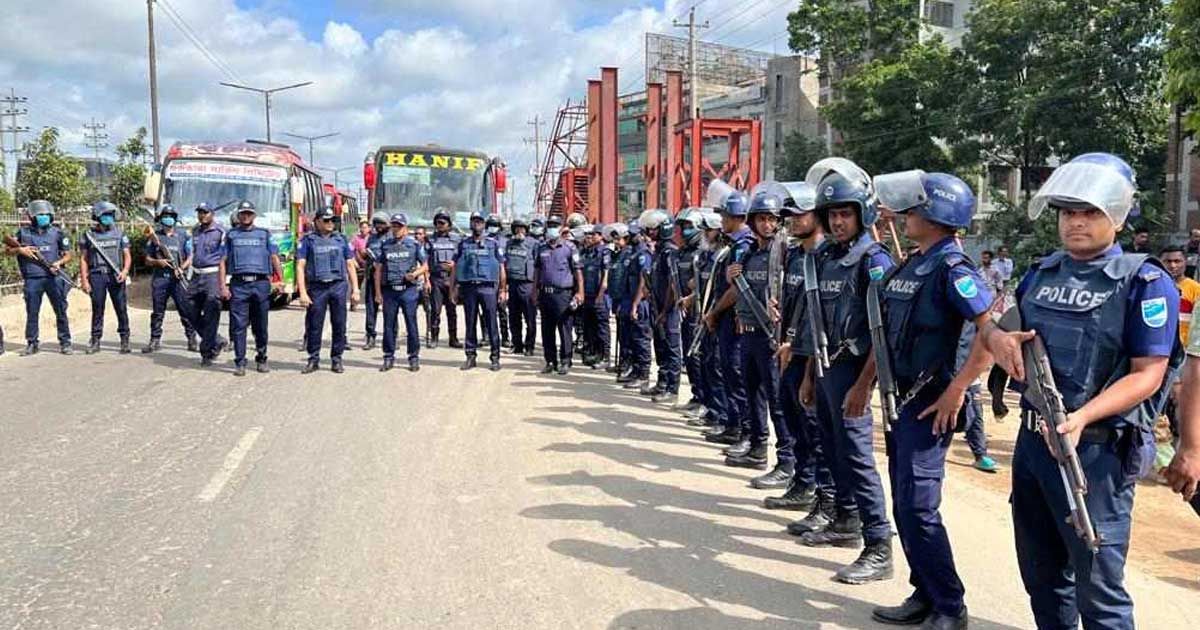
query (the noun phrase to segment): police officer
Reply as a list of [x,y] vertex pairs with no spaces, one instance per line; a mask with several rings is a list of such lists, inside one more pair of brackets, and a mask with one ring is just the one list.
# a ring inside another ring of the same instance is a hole
[[[235,376],[244,376],[246,372],[247,328],[252,328],[256,347],[256,370],[261,373],[269,373],[268,354],[268,322],[272,273],[282,278],[282,271],[277,247],[266,229],[254,226],[256,208],[252,202],[244,200],[236,207],[237,226],[226,235],[225,242],[226,257],[219,273],[223,298],[229,301],[230,321],[230,333],[235,353]],[[230,277],[229,284],[224,283],[226,276]]]
[[[875,375],[874,362],[870,360],[870,338],[866,308],[866,294],[869,281],[880,279],[894,265],[886,250],[873,239],[868,229],[878,218],[870,177],[853,163],[841,158],[828,158],[811,167],[807,181],[815,185],[817,191],[816,212],[831,241],[828,256],[819,269],[820,297],[829,345],[830,364],[822,378],[815,378],[815,368],[809,368],[801,392],[801,402],[816,406],[823,442],[823,452],[828,456],[837,487],[838,505],[829,526],[802,535],[801,542],[809,546],[865,547],[856,560],[836,573],[835,580],[853,585],[892,577],[891,531],[881,480],[876,468],[873,450],[873,420],[869,405]],[[851,498],[857,510],[848,509]]]
[[319,357],[325,318],[328,311],[331,327],[331,371],[339,374],[344,372],[342,357],[347,345],[347,292],[351,304],[357,305],[360,295],[357,283],[357,266],[352,249],[342,233],[335,230],[336,213],[332,207],[326,207],[314,216],[315,230],[302,237],[296,251],[296,274],[300,305],[307,307],[305,323],[308,360],[301,373],[308,374],[319,370]]
[[440,210],[433,215],[435,232],[428,240],[427,254],[431,265],[432,325],[430,332],[431,347],[437,348],[442,312],[444,306],[449,336],[449,345],[453,348],[462,348],[458,335],[458,317],[455,303],[450,298],[451,288],[454,284],[454,274],[455,256],[463,239],[460,235],[451,231],[451,218],[447,212]]
[[605,244],[602,225],[592,227],[585,236],[585,245],[581,255],[583,270],[584,300],[581,310],[584,327],[585,351],[584,364],[593,368],[607,370],[610,365],[611,332],[609,323],[611,310],[610,297],[608,292],[610,271],[612,263],[612,252]]
[[142,350],[145,355],[161,349],[162,328],[168,297],[173,301],[184,329],[189,353],[199,351],[193,319],[191,304],[187,299],[184,287],[184,278],[192,263],[192,246],[190,237],[177,229],[178,214],[174,207],[168,204],[160,209],[156,217],[159,226],[155,231],[155,238],[148,240],[145,246],[145,265],[154,268],[151,285],[152,295],[152,305],[150,341]]
[[968,624],[963,585],[957,573],[946,530],[938,513],[947,452],[955,429],[965,425],[964,397],[969,386],[991,365],[991,357],[981,343],[973,342],[968,359],[960,370],[957,366],[958,347],[965,322],[990,323],[989,309],[993,299],[973,263],[964,254],[955,237],[956,230],[968,227],[975,212],[975,195],[963,181],[949,174],[911,171],[880,176],[874,180],[882,203],[903,217],[905,234],[919,250],[869,288],[880,296],[885,334],[897,389],[898,419],[887,434],[889,479],[898,534],[909,565],[913,594],[899,606],[875,608],[873,618],[884,623],[908,625],[923,622],[929,628],[966,628]]
[[536,336],[536,323],[537,301],[534,289],[534,270],[538,247],[537,243],[528,236],[529,222],[523,218],[514,218],[510,228],[512,233],[505,245],[505,263],[508,286],[508,301],[509,319],[514,354],[533,355]]
[[[19,355],[30,356],[39,352],[39,317],[43,296],[48,297],[55,315],[60,352],[68,355],[73,353],[67,308],[68,285],[63,275],[65,266],[72,258],[69,239],[63,231],[53,225],[54,207],[49,201],[35,200],[28,205],[28,212],[31,218],[31,226],[19,228],[16,238],[21,248],[6,247],[6,252],[17,256],[19,270],[24,281],[23,291],[26,308],[26,320],[25,333],[27,344]],[[37,258],[47,263],[49,270],[36,263]]]
[[[432,309],[432,287],[428,267],[424,276],[418,303],[424,314],[425,324],[425,343],[426,347],[432,348],[434,343],[433,337],[431,333],[433,328]],[[413,237],[425,252],[428,258],[429,248],[426,230],[424,226],[416,226],[412,233]]]
[[635,220],[628,225],[628,251],[620,259],[621,269],[620,276],[624,284],[622,291],[622,303],[619,308],[618,317],[624,320],[625,340],[622,345],[627,348],[628,370],[617,379],[624,383],[624,389],[639,390],[647,387],[650,372],[652,335],[651,327],[652,311],[647,300],[648,288],[647,277],[652,269],[652,255],[639,221]]
[[[501,337],[501,346],[505,348],[513,347],[509,335],[510,330],[508,304],[506,300],[497,304],[498,325]],[[495,240],[500,244],[503,251],[507,250],[507,238],[503,233],[503,223],[499,215],[493,214],[487,217],[485,224],[485,230],[487,235]]]
[[658,368],[657,380],[654,386],[643,388],[641,394],[651,396],[654,403],[677,401],[682,360],[680,332],[680,314],[678,308],[678,287],[673,286],[673,278],[677,277],[678,247],[673,240],[675,226],[672,217],[663,210],[645,210],[639,218],[645,240],[653,246],[653,251],[647,289],[650,297],[653,349]]
[[[704,241],[696,259],[695,268],[696,286],[695,299],[688,299],[688,308],[694,311],[698,326],[693,324],[693,334],[702,334],[701,343],[691,358],[698,361],[701,366],[700,374],[702,405],[692,413],[688,423],[693,426],[705,427],[705,435],[723,433],[728,425],[728,405],[724,377],[723,358],[720,354],[717,336],[704,328],[704,317],[719,298],[717,291],[717,279],[714,273],[719,256],[724,256],[729,252],[723,244],[722,219],[716,212],[702,211],[699,219],[703,229]],[[685,345],[689,351],[694,343],[694,339]]]
[[575,245],[567,241],[555,218],[551,216],[545,243],[538,251],[535,269],[535,286],[541,318],[541,328],[545,365],[541,372],[545,375],[556,370],[559,375],[567,374],[571,366],[573,349],[572,330],[572,311],[583,301],[584,291],[581,260]]
[[130,240],[116,224],[117,207],[108,201],[100,201],[93,205],[91,212],[94,225],[84,236],[80,243],[81,256],[80,277],[83,290],[90,294],[92,304],[91,335],[86,354],[93,354],[99,351],[102,336],[107,297],[111,300],[118,322],[118,332],[120,339],[120,354],[127,354],[131,351],[129,338],[130,334],[126,283],[132,260],[130,252]]
[[618,222],[609,225],[606,230],[613,247],[612,261],[608,281],[608,294],[612,304],[612,310],[615,318],[616,356],[614,371],[617,375],[616,379],[618,383],[628,382],[626,376],[629,372],[629,350],[627,322],[623,315],[626,298],[625,287],[626,258],[632,250],[629,246],[629,224]]
[[498,299],[507,300],[504,253],[497,241],[487,236],[484,232],[486,221],[482,212],[472,212],[470,220],[471,236],[461,241],[452,262],[453,275],[452,294],[456,299],[461,298],[466,316],[466,359],[460,369],[467,370],[476,367],[476,353],[478,345],[477,320],[482,305],[483,325],[490,341],[490,371],[500,370],[500,339],[497,328],[496,305]]
[[418,301],[428,273],[427,252],[416,239],[408,234],[408,217],[402,213],[396,213],[390,218],[391,234],[380,246],[381,254],[374,267],[373,282],[383,299],[384,327],[383,349],[384,357],[380,372],[386,372],[394,367],[399,312],[403,313],[406,330],[406,347],[409,371],[419,371],[420,338],[416,313]]
[[226,344],[218,334],[222,307],[221,303],[224,284],[225,232],[215,221],[215,214],[207,203],[201,203],[195,207],[197,222],[191,233],[193,255],[192,260],[193,277],[189,284],[188,297],[192,308],[193,322],[200,337],[201,366],[211,366]]
[[544,242],[546,230],[546,226],[545,219],[539,216],[533,218],[530,222],[529,231],[529,235],[536,244],[540,245]]
[[1087,485],[1084,504],[1101,542],[1094,553],[1083,543],[1068,520],[1068,498],[1055,460],[1039,432],[1047,430],[1034,405],[1022,397],[1022,422],[1014,452],[1011,502],[1018,564],[1038,628],[1113,628],[1134,628],[1133,603],[1123,583],[1137,475],[1155,457],[1152,429],[1181,356],[1177,331],[1179,296],[1165,267],[1145,255],[1125,254],[1114,240],[1136,203],[1136,179],[1130,166],[1117,156],[1089,152],[1057,168],[1029,203],[1029,215],[1034,220],[1048,207],[1056,211],[1063,249],[1041,259],[1022,279],[1015,293],[1025,332],[1004,333],[989,321],[979,328],[998,364],[1017,381],[1026,380],[1020,345],[1038,335],[1045,345],[1051,369],[1066,408],[1068,420],[1057,428],[1075,446]]
[[[673,240],[677,248],[676,277],[676,293],[679,297],[680,308],[681,354],[691,347],[694,336],[697,317],[695,307],[695,297],[698,293],[695,275],[697,258],[700,253],[704,238],[700,208],[686,208],[679,213],[675,219],[675,227]],[[683,370],[688,374],[691,391],[688,400],[676,404],[676,409],[685,412],[697,411],[702,405],[703,396],[700,357],[694,355],[682,357]]]
[[[721,218],[723,235],[728,249],[719,261],[715,261],[713,272],[715,276],[713,287],[715,302],[705,317],[704,323],[708,330],[717,337],[718,352],[722,362],[722,373],[726,397],[726,427],[722,432],[706,435],[706,441],[730,445],[724,454],[734,457],[744,456],[750,449],[746,384],[744,376],[742,336],[738,328],[733,308],[737,300],[737,294],[728,271],[729,265],[742,263],[749,252],[754,235],[746,223],[749,200],[744,193],[730,189],[717,203]],[[721,180],[714,180],[712,187],[720,188]]]
[[365,314],[365,327],[366,335],[363,350],[371,350],[376,346],[378,314],[381,303],[380,297],[375,293],[374,271],[376,263],[380,260],[380,245],[389,235],[389,223],[390,217],[384,212],[375,212],[371,218],[371,233],[367,236],[365,248],[357,253],[358,264],[363,271],[364,278],[362,290],[364,294]]
[[835,506],[835,487],[832,475],[821,448],[820,434],[814,412],[800,402],[799,389],[815,352],[812,328],[808,318],[807,302],[808,292],[817,288],[804,284],[806,266],[814,276],[824,254],[826,242],[823,229],[815,214],[815,189],[804,182],[782,184],[788,192],[781,213],[795,244],[787,249],[782,307],[783,340],[777,353],[781,370],[780,385],[780,407],[793,448],[795,472],[783,496],[764,498],[764,506],[769,509],[796,510],[811,510],[807,516],[789,525],[789,533],[800,534],[827,525],[826,515]]

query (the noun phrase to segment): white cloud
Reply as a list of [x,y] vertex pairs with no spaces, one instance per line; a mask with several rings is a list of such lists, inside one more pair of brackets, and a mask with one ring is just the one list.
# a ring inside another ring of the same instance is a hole
[[[233,139],[263,136],[263,104],[257,95],[218,86],[219,81],[235,80],[265,87],[312,79],[316,84],[273,97],[272,129],[310,135],[338,131],[340,135],[317,144],[316,162],[324,167],[360,164],[366,152],[383,143],[427,143],[482,149],[507,160],[517,190],[519,211],[530,205],[533,150],[522,140],[532,132],[525,122],[537,113],[550,121],[565,98],[580,98],[601,65],[622,64],[621,85],[633,88],[642,80],[643,31],[684,33],[670,24],[691,3],[669,0],[665,6],[603,0],[344,0],[333,5],[353,12],[323,24],[316,39],[308,37],[298,21],[271,8],[243,10],[232,0],[171,0],[173,6],[205,45],[231,69],[234,77],[214,67],[160,8],[157,17],[161,125],[164,145],[179,139]],[[125,0],[5,0],[5,19],[0,22],[0,39],[13,43],[0,61],[0,88],[12,87],[29,98],[29,127],[61,126],[68,150],[83,153],[81,125],[94,117],[108,124],[113,147],[149,119],[144,3]],[[774,2],[744,12],[735,0],[711,0],[701,6],[720,20],[708,32],[731,32],[729,43],[742,44],[783,32],[786,7]],[[367,39],[363,23],[382,28]]]

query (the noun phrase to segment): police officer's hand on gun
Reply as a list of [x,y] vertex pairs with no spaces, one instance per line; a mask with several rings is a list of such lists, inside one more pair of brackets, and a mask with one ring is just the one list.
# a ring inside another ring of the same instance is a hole
[[743,266],[739,263],[731,263],[726,270],[726,280],[732,283],[734,279],[742,274]]
[[31,259],[35,259],[39,256],[39,251],[36,247],[32,246],[25,246],[17,249],[16,251],[21,254],[21,255]]

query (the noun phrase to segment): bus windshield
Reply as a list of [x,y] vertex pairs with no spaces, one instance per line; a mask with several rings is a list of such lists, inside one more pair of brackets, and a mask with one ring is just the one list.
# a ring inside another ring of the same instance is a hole
[[482,159],[468,156],[388,153],[380,157],[380,174],[375,207],[386,212],[405,212],[413,225],[430,225],[435,211],[443,210],[451,214],[478,211],[484,208],[483,192],[486,169]]
[[196,219],[193,210],[199,203],[204,202],[215,208],[224,205],[217,211],[216,222],[223,227],[229,225],[229,216],[240,200],[248,200],[255,204],[257,212],[256,225],[274,231],[290,229],[290,215],[287,196],[287,171],[284,167],[211,160],[191,160],[183,159],[170,161],[166,166],[164,203],[171,203],[179,211],[181,222],[188,227],[195,225]]

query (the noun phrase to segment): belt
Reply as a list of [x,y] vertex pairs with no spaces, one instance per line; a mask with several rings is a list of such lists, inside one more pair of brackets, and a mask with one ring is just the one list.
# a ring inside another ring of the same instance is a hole
[[[1089,425],[1082,430],[1080,437],[1080,443],[1093,443],[1104,444],[1116,441],[1125,433],[1124,429],[1106,426]],[[1040,433],[1038,426],[1042,421],[1041,415],[1031,410],[1021,410],[1022,428],[1031,432]]]
[[269,276],[265,274],[236,274],[232,276],[233,281],[237,283],[248,283],[266,280],[268,280]]
[[495,287],[497,283],[488,281],[464,281],[457,283],[462,285],[474,287],[481,288]]
[[216,266],[210,267],[194,267],[192,268],[195,273],[201,275],[208,275],[218,273],[220,267]]
[[561,287],[543,286],[540,291],[545,294],[565,293],[572,292],[575,290],[571,287]]
[[767,334],[769,332],[756,325],[742,325],[741,330],[743,334],[750,333],[758,333]]
[[345,281],[344,277],[343,279],[339,279],[324,281],[318,280],[316,279],[308,280],[309,283],[317,285],[326,286],[331,286]]
[[396,284],[386,284],[385,287],[387,287],[394,291],[399,292],[419,285],[412,283],[403,282]]

